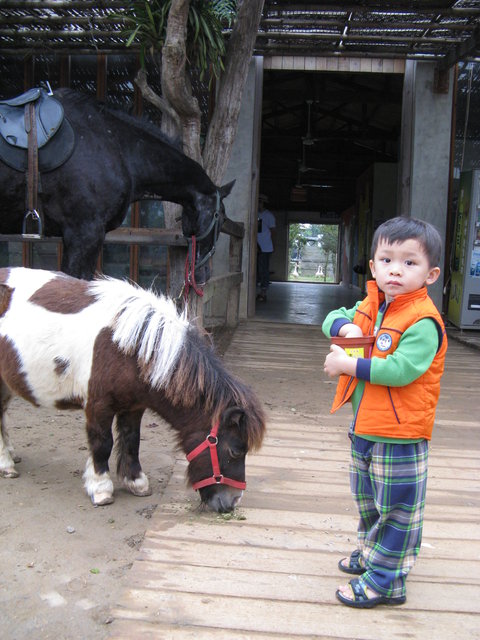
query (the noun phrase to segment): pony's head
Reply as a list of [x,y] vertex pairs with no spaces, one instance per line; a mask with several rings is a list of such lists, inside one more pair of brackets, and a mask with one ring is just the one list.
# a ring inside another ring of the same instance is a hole
[[[205,284],[210,278],[209,258],[213,255],[219,234],[226,217],[223,199],[229,195],[236,180],[216,189],[211,194],[195,193],[193,206],[184,205],[182,219],[182,229],[184,236],[190,239],[195,235],[195,279],[198,284]],[[188,249],[192,251],[192,244]]]
[[261,446],[266,427],[265,413],[261,401],[250,387],[228,371],[202,329],[194,322],[188,322],[185,313],[179,314],[174,301],[120,281],[102,279],[90,286],[98,297],[114,309],[113,340],[122,353],[136,357],[136,370],[145,385],[145,405],[163,417],[177,432],[178,442],[189,462],[187,474],[190,484],[199,491],[202,502],[218,512],[232,512],[245,490],[245,460],[247,453]]
[[190,463],[188,470],[188,477],[193,488],[199,491],[202,503],[219,513],[227,513],[233,511],[240,501],[246,487],[245,476],[245,462],[247,451],[261,447],[265,426],[263,413],[260,407],[245,409],[236,406],[226,409],[212,427],[206,438],[187,454],[187,459]]

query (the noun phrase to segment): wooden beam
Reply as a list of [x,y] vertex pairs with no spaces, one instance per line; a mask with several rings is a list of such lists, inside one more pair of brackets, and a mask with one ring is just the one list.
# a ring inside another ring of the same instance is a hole
[[235,221],[229,218],[226,218],[222,226],[221,231],[226,234],[234,237],[242,239],[245,234],[245,228],[243,223]]
[[[121,227],[105,234],[105,244],[131,244],[154,245],[184,247],[188,246],[187,239],[183,236],[179,230],[134,228]],[[43,243],[47,242],[62,243],[62,238],[57,236],[37,238],[33,237],[25,237],[20,234],[0,234],[0,241],[5,242],[27,242],[31,243],[38,242]]]

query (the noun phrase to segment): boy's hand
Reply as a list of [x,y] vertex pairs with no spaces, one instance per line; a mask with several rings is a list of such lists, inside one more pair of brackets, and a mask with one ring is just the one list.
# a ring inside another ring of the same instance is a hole
[[363,337],[363,332],[359,326],[352,323],[348,323],[343,325],[340,330],[338,335],[341,337],[350,338],[356,338]]
[[352,376],[356,376],[356,359],[348,356],[342,348],[333,344],[330,347],[330,352],[325,359],[324,368],[325,373],[330,377],[336,377],[342,374],[346,374]]

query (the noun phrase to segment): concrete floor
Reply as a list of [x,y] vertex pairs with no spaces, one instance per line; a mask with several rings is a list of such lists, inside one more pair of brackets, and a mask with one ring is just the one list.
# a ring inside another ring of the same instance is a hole
[[[329,311],[343,306],[350,308],[363,296],[359,288],[355,287],[350,288],[341,285],[293,282],[272,282],[269,289],[266,302],[257,302],[254,320],[303,325],[321,325]],[[461,330],[446,321],[447,333],[448,337],[480,351],[480,330]]]
[[350,308],[363,296],[358,288],[349,288],[341,285],[293,282],[273,282],[269,288],[266,302],[257,301],[255,319],[272,322],[315,325],[321,325],[326,315],[333,309],[343,306]]

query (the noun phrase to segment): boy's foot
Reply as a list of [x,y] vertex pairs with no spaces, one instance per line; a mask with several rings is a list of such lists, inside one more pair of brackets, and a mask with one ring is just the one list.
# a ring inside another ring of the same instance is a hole
[[267,298],[266,299],[266,294],[261,293],[256,296],[256,300],[261,302],[265,302]]
[[360,580],[357,578],[352,580],[346,585],[341,586],[336,592],[337,598],[345,605],[356,608],[373,608],[380,604],[395,605],[399,605],[404,604],[406,600],[406,596],[392,598],[380,595],[368,587],[361,584]]
[[360,550],[356,550],[351,554],[350,558],[344,558],[338,562],[338,568],[342,571],[346,573],[356,575],[360,575],[364,573],[367,569],[363,566],[363,562]]

